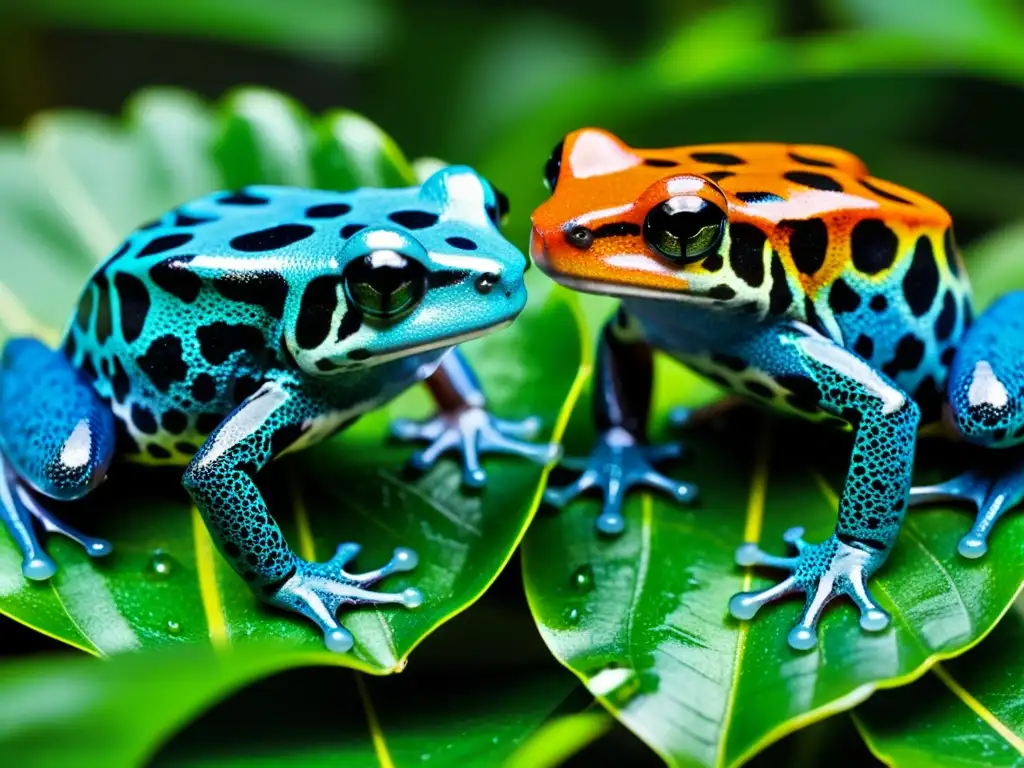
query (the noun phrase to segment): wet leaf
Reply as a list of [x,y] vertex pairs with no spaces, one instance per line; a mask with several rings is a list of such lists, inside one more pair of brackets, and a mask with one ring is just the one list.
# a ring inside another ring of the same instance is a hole
[[[481,494],[463,492],[457,462],[445,461],[420,479],[407,476],[402,469],[412,449],[387,442],[387,425],[395,415],[422,417],[434,409],[420,386],[334,440],[274,463],[258,480],[293,547],[305,558],[327,560],[341,540],[363,543],[358,566],[373,567],[387,561],[394,546],[413,546],[422,560],[416,571],[385,581],[385,589],[417,585],[428,597],[421,609],[343,612],[342,621],[358,638],[353,654],[338,656],[323,651],[321,635],[309,622],[260,604],[219,555],[179,483],[180,471],[115,466],[103,488],[60,512],[70,523],[114,542],[115,554],[93,561],[67,541],[51,538],[46,545],[61,567],[49,583],[28,583],[20,573],[20,556],[7,532],[0,530],[0,612],[97,656],[170,645],[261,646],[277,668],[300,662],[349,664],[377,674],[401,669],[410,651],[434,628],[479,598],[511,556],[534,510],[543,473],[538,466],[512,459],[487,460],[490,483]],[[122,122],[84,113],[59,113],[35,118],[23,137],[7,137],[0,146],[0,229],[8,256],[0,260],[0,337],[31,331],[54,343],[90,269],[116,246],[124,234],[171,207],[206,192],[256,182],[332,186],[412,184],[414,173],[394,143],[374,125],[352,113],[336,112],[315,119],[289,99],[267,90],[245,89],[230,94],[213,109],[187,93],[162,90],[147,91],[132,100]],[[579,343],[569,306],[558,292],[540,297],[509,330],[470,343],[465,349],[481,378],[494,412],[511,419],[538,413],[549,437],[570,405],[579,359]]]
[[[984,637],[1011,605],[1024,580],[1024,515],[1007,515],[994,532],[988,557],[973,562],[957,555],[957,543],[972,521],[968,510],[931,506],[910,511],[892,556],[872,582],[875,597],[892,616],[891,628],[874,636],[859,629],[857,611],[848,601],[829,607],[820,626],[818,648],[805,654],[791,650],[785,640],[803,605],[799,599],[765,607],[752,622],[738,622],[727,615],[730,595],[776,583],[770,573],[736,567],[734,551],[743,541],[759,541],[766,550],[784,555],[783,531],[803,525],[808,541],[821,541],[833,531],[838,492],[849,462],[850,439],[799,421],[773,418],[752,408],[740,408],[700,423],[682,436],[691,457],[671,475],[700,485],[700,503],[688,508],[654,495],[632,494],[626,506],[626,533],[614,540],[599,538],[594,529],[598,501],[581,500],[562,512],[541,510],[523,545],[524,578],[532,610],[548,646],[622,722],[674,766],[733,766],[742,764],[785,734],[864,701],[875,689],[907,684],[940,660],[959,655]],[[719,401],[719,392],[676,364],[658,356],[652,428],[656,442],[671,437],[664,426],[670,406],[702,407]],[[940,443],[920,451],[916,482],[931,482],[973,456]],[[568,455],[585,455],[594,439],[586,395],[571,418],[565,442]],[[609,304],[587,298],[589,333]],[[1003,286],[1024,284],[1019,266],[1003,275]]]
[[895,768],[915,768],[939,765],[949,768],[979,766],[1024,766],[1024,693],[1021,688],[1024,666],[1020,651],[1024,638],[1024,601],[1019,601],[1004,619],[977,648],[955,659],[935,665],[920,681],[900,689],[878,693],[854,711],[854,720],[867,744],[880,760]]

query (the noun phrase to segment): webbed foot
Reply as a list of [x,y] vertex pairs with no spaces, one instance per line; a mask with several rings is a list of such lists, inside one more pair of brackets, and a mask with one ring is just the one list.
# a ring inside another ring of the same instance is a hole
[[542,422],[535,416],[517,421],[504,420],[494,416],[481,407],[471,406],[454,411],[444,412],[423,422],[417,422],[407,419],[398,419],[392,425],[392,435],[401,441],[425,441],[429,443],[427,447],[413,455],[409,463],[421,472],[432,467],[442,455],[453,450],[459,452],[462,458],[464,484],[471,487],[482,487],[486,482],[486,474],[480,463],[480,457],[489,454],[509,454],[524,457],[539,464],[546,464],[561,455],[558,444],[540,445],[528,442],[538,434]]
[[614,427],[602,435],[588,459],[566,459],[561,463],[568,468],[581,470],[582,474],[572,484],[560,489],[546,489],[544,500],[560,509],[590,488],[599,487],[604,493],[605,501],[602,511],[596,522],[597,531],[609,535],[619,535],[625,527],[621,509],[625,495],[631,487],[640,485],[660,490],[671,495],[679,502],[688,503],[696,499],[697,487],[688,483],[675,481],[653,469],[652,464],[682,456],[683,449],[680,443],[669,443],[657,446],[640,445],[630,433],[619,427]]
[[959,500],[971,502],[977,511],[975,522],[971,529],[959,542],[958,551],[963,557],[974,559],[982,557],[988,550],[987,539],[994,525],[1006,511],[1016,505],[1024,495],[1024,461],[1018,461],[1008,467],[1004,465],[992,468],[971,470],[944,482],[928,486],[912,487],[910,494],[910,504],[914,505],[943,500]]
[[817,625],[824,608],[834,599],[845,594],[852,599],[860,611],[860,625],[864,630],[875,632],[885,629],[891,621],[888,613],[878,606],[868,591],[867,580],[882,563],[885,554],[846,544],[833,535],[820,544],[810,544],[803,540],[803,528],[792,528],[783,535],[784,540],[795,547],[796,555],[792,557],[773,556],[763,552],[755,543],[741,545],[736,554],[736,563],[742,566],[760,565],[789,571],[791,575],[772,587],[761,591],[738,593],[731,598],[728,611],[739,620],[750,620],[762,606],[794,592],[804,592],[807,599],[799,621],[789,633],[788,642],[795,650],[811,650],[817,644]]
[[7,528],[23,555],[22,570],[24,577],[33,580],[47,580],[57,571],[57,565],[41,546],[34,529],[32,517],[37,518],[47,533],[58,533],[78,543],[89,556],[96,557],[104,556],[112,552],[112,545],[106,540],[88,536],[65,524],[44,508],[18,478],[13,469],[0,454],[0,520]]
[[391,574],[415,569],[419,558],[413,550],[397,547],[391,560],[383,567],[361,574],[348,573],[344,567],[360,552],[360,545],[353,543],[343,543],[338,546],[334,557],[326,563],[309,562],[299,559],[296,571],[267,601],[271,604],[297,612],[316,622],[323,631],[325,645],[329,651],[341,653],[349,651],[354,643],[352,635],[337,623],[336,614],[341,605],[367,605],[400,604],[408,608],[416,608],[423,603],[422,592],[411,587],[399,593],[375,592],[367,588]]

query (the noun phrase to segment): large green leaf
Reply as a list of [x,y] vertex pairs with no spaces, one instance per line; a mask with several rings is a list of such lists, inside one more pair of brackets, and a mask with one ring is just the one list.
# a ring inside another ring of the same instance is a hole
[[[488,460],[490,482],[483,494],[464,494],[456,462],[445,461],[420,479],[407,478],[401,471],[411,449],[387,444],[387,424],[394,415],[424,416],[433,411],[423,387],[415,389],[336,439],[271,467],[259,481],[293,545],[304,557],[326,559],[340,540],[364,543],[363,565],[382,563],[396,545],[413,546],[422,558],[416,571],[391,580],[387,587],[420,586],[428,600],[419,610],[351,611],[341,619],[358,637],[354,653],[339,657],[322,651],[320,634],[306,621],[261,605],[215,551],[205,529],[177,482],[180,472],[115,468],[104,488],[62,513],[82,528],[113,541],[116,553],[96,562],[62,539],[47,544],[62,567],[49,583],[29,583],[20,576],[20,558],[8,534],[0,531],[0,612],[94,654],[189,643],[218,646],[276,643],[281,653],[267,651],[278,667],[301,660],[347,664],[378,673],[401,669],[409,652],[429,631],[477,599],[511,556],[535,508],[543,472],[524,460]],[[36,331],[52,342],[90,267],[114,247],[127,231],[170,207],[212,189],[258,182],[342,188],[413,183],[413,173],[401,153],[379,129],[352,113],[334,112],[313,120],[295,103],[269,91],[247,89],[228,96],[215,111],[182,92],[152,91],[133,99],[123,123],[87,114],[54,114],[34,120],[23,139],[7,139],[0,150],[0,230],[7,254],[0,262],[0,324],[9,332]],[[580,355],[570,306],[555,292],[537,300],[508,331],[470,343],[466,351],[480,374],[494,410],[509,418],[540,414],[550,435],[568,410]]]
[[1024,601],[1020,602],[977,648],[953,660],[932,666],[931,673],[913,685],[878,694],[854,711],[854,720],[868,745],[879,759],[896,768],[922,768],[939,765],[949,768],[968,768],[981,765],[1019,768],[1024,765],[1024,662],[1020,650],[1024,642]]
[[[598,501],[584,500],[559,513],[538,515],[523,545],[524,580],[532,610],[548,646],[620,720],[674,766],[737,766],[785,734],[863,701],[877,688],[905,685],[938,661],[961,653],[982,638],[1007,610],[1024,581],[1024,515],[1008,515],[994,534],[988,557],[972,562],[957,555],[957,543],[971,523],[966,510],[934,506],[910,512],[892,557],[872,582],[874,596],[893,617],[891,629],[873,636],[860,630],[857,611],[847,602],[829,608],[820,626],[818,648],[806,654],[790,650],[785,637],[799,614],[799,600],[764,608],[752,622],[737,622],[727,615],[730,595],[776,582],[734,564],[734,552],[742,541],[758,541],[769,551],[784,554],[783,531],[794,526],[805,526],[808,541],[824,540],[835,524],[836,494],[848,466],[849,439],[798,421],[775,419],[748,407],[720,415],[683,436],[692,458],[672,475],[699,484],[702,500],[690,509],[651,494],[632,495],[626,506],[626,534],[614,540],[599,538],[593,530]],[[663,426],[670,405],[697,407],[716,402],[718,392],[674,363],[658,357],[653,422],[656,440],[668,438]],[[586,403],[582,400],[569,423],[565,444],[568,455],[585,453],[594,438]],[[936,479],[936,469],[923,450],[916,480]],[[608,305],[587,299],[590,331]],[[939,445],[938,455],[949,465],[964,457]],[[1004,276],[1003,286],[1024,282],[1012,273]]]
[[[276,669],[273,658],[255,646],[223,653],[194,645],[122,655],[103,664],[91,659],[71,658],[10,662],[0,668],[0,748],[6,764],[50,768],[72,765],[100,765],[116,768],[140,766],[342,766],[395,765],[493,766],[516,753],[515,768],[554,765],[529,745],[531,735],[554,713],[576,686],[575,680],[556,667],[506,668],[453,678],[453,670],[418,669],[395,679],[378,680],[347,669],[297,669],[265,680],[218,704],[227,693]],[[173,733],[212,706],[212,710],[166,745]],[[594,727],[581,722],[577,739],[587,739]],[[301,664],[315,663],[308,655]]]

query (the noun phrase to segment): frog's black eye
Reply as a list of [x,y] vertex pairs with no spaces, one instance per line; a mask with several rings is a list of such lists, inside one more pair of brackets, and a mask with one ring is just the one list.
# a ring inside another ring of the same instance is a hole
[[678,263],[690,263],[698,261],[716,250],[723,238],[727,219],[725,213],[715,205],[695,196],[679,196],[668,199],[651,210],[645,218],[643,233],[647,245],[669,260]]
[[350,300],[366,314],[376,318],[394,319],[410,311],[422,298],[426,289],[426,269],[419,262],[392,251],[383,250],[374,252],[351,263],[344,272],[345,288]]
[[560,172],[564,143],[563,139],[554,148],[550,156],[545,165],[544,172],[545,183],[549,191],[553,193],[556,187]]

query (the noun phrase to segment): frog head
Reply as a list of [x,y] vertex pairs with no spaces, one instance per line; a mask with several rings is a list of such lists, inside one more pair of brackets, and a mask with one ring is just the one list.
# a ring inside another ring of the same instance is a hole
[[686,166],[666,157],[667,152],[635,150],[605,131],[589,128],[572,132],[556,147],[545,168],[546,182],[553,195],[534,212],[530,252],[539,267],[556,281],[578,290],[615,296],[681,300],[713,306],[734,297],[736,292],[716,275],[730,242],[729,207],[726,195],[711,178],[686,171]]
[[374,365],[433,350],[449,347],[507,325],[524,309],[527,296],[522,277],[528,262],[522,253],[501,236],[497,226],[508,205],[503,196],[474,171],[465,166],[450,166],[437,171],[419,187],[404,189],[362,189],[350,198],[360,220],[374,222],[347,237],[330,274],[315,277],[306,288],[293,335],[295,360],[305,371],[321,376]]

